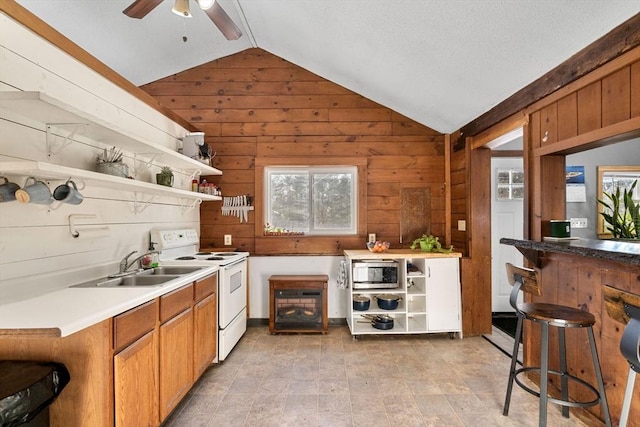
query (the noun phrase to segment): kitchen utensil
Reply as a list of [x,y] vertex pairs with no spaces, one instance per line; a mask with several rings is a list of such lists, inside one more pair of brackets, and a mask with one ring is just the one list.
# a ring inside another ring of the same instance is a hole
[[370,298],[362,295],[354,295],[353,298],[353,309],[359,311],[365,311],[369,309],[370,307]]
[[393,318],[389,319],[384,319],[380,318],[373,321],[372,322],[372,326],[377,329],[384,330],[388,330],[393,328],[394,326],[394,322]]
[[402,299],[400,296],[391,294],[381,294],[373,297],[376,299],[378,307],[385,310],[395,310],[398,306],[399,301]]
[[[23,188],[16,191],[15,196],[18,201],[22,203],[44,204],[47,205],[52,204],[54,200],[51,192],[47,184],[42,181],[37,180],[33,177],[28,177]],[[34,183],[29,184],[30,180]]]
[[4,179],[4,183],[0,185],[0,202],[7,202],[12,201],[17,199],[15,195],[16,191],[20,189],[20,186],[17,184],[9,181],[6,177],[2,176],[0,178]]
[[66,203],[76,205],[80,204],[83,200],[83,196],[78,190],[75,182],[70,179],[66,181],[66,183],[59,186],[54,190],[53,195],[54,199]]
[[391,316],[387,315],[369,315],[363,314],[361,316],[369,320],[372,326],[377,329],[385,330],[392,329],[394,325],[394,320]]

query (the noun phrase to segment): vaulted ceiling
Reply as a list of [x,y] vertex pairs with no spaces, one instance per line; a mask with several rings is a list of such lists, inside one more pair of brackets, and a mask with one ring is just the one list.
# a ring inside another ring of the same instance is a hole
[[252,47],[259,47],[390,108],[442,133],[451,133],[490,109],[634,15],[640,13],[640,2],[625,0],[255,0],[217,0],[242,31],[244,36],[234,41],[226,40],[195,2],[190,1],[193,18],[183,18],[172,13],[173,0],[165,0],[142,20],[129,18],[121,12],[134,0],[18,0],[16,1],[136,85],[141,85]]

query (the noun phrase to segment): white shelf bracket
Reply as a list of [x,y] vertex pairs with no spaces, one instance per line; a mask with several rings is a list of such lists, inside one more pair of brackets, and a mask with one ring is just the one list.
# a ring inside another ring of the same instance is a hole
[[[48,157],[50,157],[57,154],[68,145],[72,143],[75,136],[78,132],[82,133],[88,127],[88,123],[48,123],[46,126],[46,152]],[[65,136],[63,141],[60,144],[59,140],[53,132],[54,127],[59,128],[71,128],[67,136]]]
[[133,207],[133,213],[136,214],[143,212],[145,209],[151,205],[156,197],[156,195],[155,194],[150,197],[147,201],[139,200],[139,196],[138,192],[134,192]]
[[194,200],[191,204],[186,203],[181,205],[181,212],[183,215],[192,210],[197,206],[198,206],[202,203],[202,199],[199,199],[199,198]]
[[[148,169],[153,165],[154,160],[159,159],[162,155],[162,153],[134,153],[134,163],[133,172],[135,177],[137,177],[142,168]],[[145,156],[145,157],[150,156],[149,160],[138,158],[139,154]]]
[[[136,164],[138,164],[142,167],[146,168],[146,169],[150,168],[155,160],[160,158],[162,155],[162,153],[134,153],[134,169],[138,170],[137,169]],[[137,158],[138,155],[151,156],[149,160],[145,160]]]
[[185,174],[189,174],[189,176],[188,181],[191,182],[192,181],[201,175],[202,171],[199,169],[197,169],[190,172],[191,171],[185,171]]

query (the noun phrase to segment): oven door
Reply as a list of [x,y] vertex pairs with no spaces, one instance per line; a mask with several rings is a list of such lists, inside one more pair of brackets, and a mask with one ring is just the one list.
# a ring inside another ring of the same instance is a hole
[[247,283],[247,261],[245,259],[220,268],[219,299],[219,324],[221,330],[230,324],[235,317],[246,307]]

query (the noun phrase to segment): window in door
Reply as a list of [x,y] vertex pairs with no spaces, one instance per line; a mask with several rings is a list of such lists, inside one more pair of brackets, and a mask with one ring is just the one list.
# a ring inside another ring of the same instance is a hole
[[524,173],[522,169],[496,169],[496,198],[499,200],[520,200],[524,199]]

